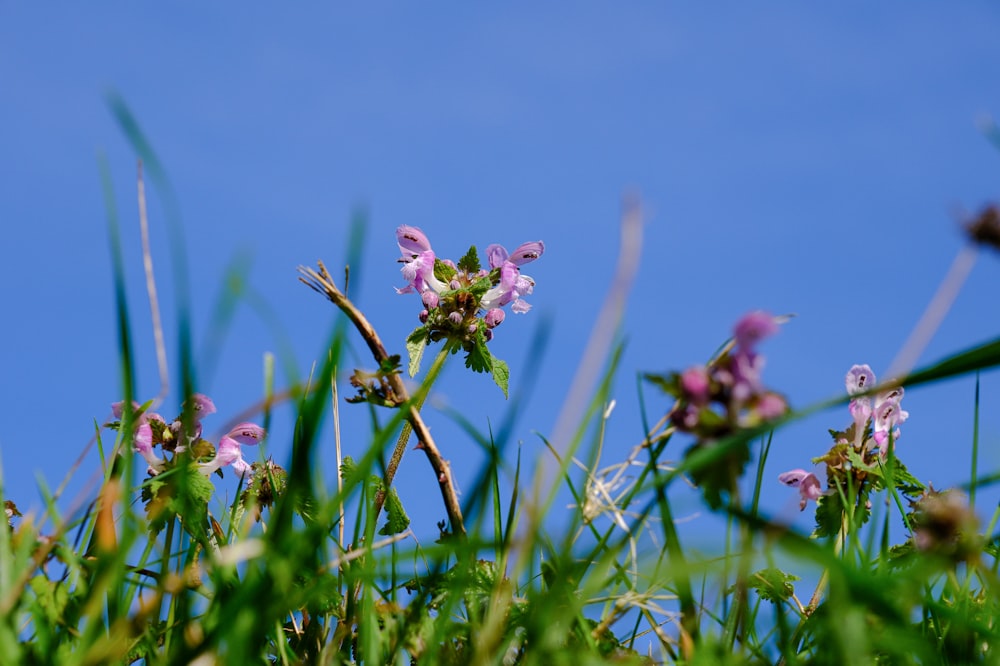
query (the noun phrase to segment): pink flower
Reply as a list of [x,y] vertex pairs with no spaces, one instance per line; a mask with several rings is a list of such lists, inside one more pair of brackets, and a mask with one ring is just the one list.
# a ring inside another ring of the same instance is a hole
[[853,396],[870,390],[876,383],[876,377],[871,368],[867,364],[861,365],[855,364],[849,371],[846,376],[845,383],[848,394]]
[[765,393],[759,400],[757,404],[756,410],[761,419],[766,421],[776,419],[784,415],[788,408],[786,402],[783,397],[775,393]]
[[800,510],[804,510],[809,500],[817,501],[822,494],[821,485],[815,474],[801,469],[796,469],[780,474],[778,478],[780,482],[788,486],[798,488],[800,493]]
[[507,305],[512,302],[511,310],[516,313],[524,313],[530,310],[530,304],[520,298],[532,293],[535,283],[533,279],[520,273],[520,266],[537,259],[544,253],[544,243],[540,241],[532,241],[520,245],[509,255],[503,246],[495,244],[489,245],[486,251],[490,268],[500,270],[500,281],[485,294],[481,300],[480,305],[483,309],[489,310]]
[[704,405],[708,403],[710,395],[710,382],[708,374],[705,368],[700,366],[696,366],[685,370],[680,376],[680,387],[683,392],[685,397],[692,403],[699,405]]
[[153,449],[153,434],[151,426],[147,423],[143,423],[137,427],[133,442],[133,450],[143,456],[147,463],[151,474],[155,475],[162,471],[166,461],[156,455]]
[[224,466],[230,465],[238,476],[244,478],[251,470],[251,466],[242,457],[241,445],[256,445],[264,438],[266,434],[263,428],[253,423],[245,422],[237,425],[220,439],[215,458],[209,462],[201,464],[200,468],[202,473],[209,475]]
[[765,311],[753,311],[743,316],[734,326],[734,336],[737,346],[741,349],[748,352],[752,351],[759,341],[778,332],[778,326],[773,316]]
[[419,228],[406,225],[401,225],[396,231],[398,245],[402,255],[401,260],[404,264],[401,271],[408,286],[396,290],[400,293],[408,293],[415,290],[421,294],[429,289],[439,293],[448,290],[448,285],[438,280],[434,274],[435,256],[427,237]]

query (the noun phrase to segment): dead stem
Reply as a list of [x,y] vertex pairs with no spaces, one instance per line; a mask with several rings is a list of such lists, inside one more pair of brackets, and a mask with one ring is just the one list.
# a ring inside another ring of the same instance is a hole
[[[419,413],[417,406],[411,402],[410,397],[399,374],[388,374],[387,379],[399,401],[399,405],[406,409],[406,419],[418,439],[418,448],[423,450],[436,475],[453,533],[462,537],[466,534],[460,506],[451,476],[450,465],[443,459]],[[300,281],[319,293],[323,294],[349,318],[368,346],[377,364],[381,365],[389,356],[376,331],[354,304],[339,290],[322,262],[317,262],[318,270],[300,266]],[[402,453],[395,451],[385,474],[384,485],[386,492],[390,488]],[[375,516],[380,513],[384,499],[384,493],[376,497]]]

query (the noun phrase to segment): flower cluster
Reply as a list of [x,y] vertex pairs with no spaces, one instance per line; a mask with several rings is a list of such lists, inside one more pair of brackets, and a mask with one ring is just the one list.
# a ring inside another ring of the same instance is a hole
[[778,326],[773,316],[765,312],[755,311],[743,316],[734,327],[734,343],[731,350],[706,366],[693,367],[675,376],[669,391],[678,398],[678,404],[671,413],[671,421],[679,431],[694,433],[703,439],[717,439],[739,428],[756,426],[782,416],[787,410],[787,403],[782,396],[765,388],[761,376],[766,360],[756,349],[760,341],[776,333]]
[[[132,408],[136,414],[133,437],[133,450],[145,459],[149,474],[154,476],[164,471],[170,465],[172,460],[157,454],[154,448],[159,446],[161,451],[174,457],[184,451],[189,451],[194,459],[199,461],[199,470],[207,476],[227,465],[232,467],[235,473],[242,478],[251,472],[251,465],[243,459],[241,445],[257,445],[265,436],[264,428],[249,422],[240,423],[223,436],[216,447],[202,437],[202,419],[217,411],[213,401],[207,396],[197,393],[192,395],[181,415],[169,423],[159,414],[154,412],[142,412],[139,403],[133,401]],[[124,401],[112,404],[113,416],[117,420],[111,427],[119,427],[124,411]]]
[[777,332],[779,323],[768,313],[756,311],[743,316],[735,325],[733,339],[723,352],[705,366],[692,367],[683,372],[664,375],[646,375],[647,379],[675,398],[676,402],[668,415],[672,428],[695,436],[695,443],[685,452],[685,461],[714,449],[727,439],[735,437],[707,465],[700,461],[691,465],[690,480],[701,489],[707,502],[714,508],[721,506],[725,495],[731,496],[738,490],[738,481],[751,457],[749,438],[740,435],[741,431],[758,427],[783,416],[788,408],[784,397],[764,387],[762,376],[765,360],[757,349],[761,341]]
[[[852,398],[849,404],[852,423],[844,432],[830,431],[834,438],[834,447],[825,455],[813,461],[827,465],[828,486],[834,483],[845,485],[842,480],[849,474],[854,477],[848,487],[861,488],[869,473],[875,472],[871,466],[877,459],[885,459],[891,443],[900,437],[899,427],[910,415],[900,407],[904,389],[898,386],[872,394],[877,378],[869,365],[853,365],[846,375],[845,382],[846,391]],[[804,510],[809,500],[817,501],[824,495],[819,479],[815,474],[802,469],[795,469],[779,475],[779,482],[799,489],[800,495],[800,508]]]
[[448,338],[470,342],[481,331],[487,341],[493,338],[493,331],[505,318],[503,307],[509,304],[514,313],[526,313],[531,307],[522,297],[532,293],[535,281],[520,272],[520,267],[540,257],[545,250],[542,241],[525,242],[510,253],[502,246],[494,244],[486,248],[489,269],[482,269],[474,246],[458,263],[436,257],[427,237],[419,228],[403,225],[395,231],[403,265],[401,271],[407,285],[396,292],[401,293],[417,292],[420,296],[424,307],[419,315],[421,323],[427,325],[431,341]]
[[856,449],[864,448],[868,420],[873,419],[873,439],[883,457],[886,455],[890,442],[899,438],[900,432],[898,425],[904,422],[909,416],[908,412],[901,409],[900,405],[904,392],[902,386],[877,393],[874,400],[867,394],[876,383],[875,375],[868,365],[854,365],[847,374],[845,382],[848,394],[856,397],[851,400],[849,407],[853,422],[853,444]]

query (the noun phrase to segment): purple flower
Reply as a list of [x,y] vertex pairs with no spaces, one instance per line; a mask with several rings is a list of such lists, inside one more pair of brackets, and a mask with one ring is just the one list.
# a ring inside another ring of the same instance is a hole
[[499,308],[492,308],[487,313],[484,318],[486,326],[490,329],[494,328],[504,321],[505,317],[505,311]]
[[[141,412],[136,418],[136,424],[142,424],[152,420],[163,422],[162,416],[155,412]],[[112,404],[113,418],[121,420],[124,414],[124,401],[119,401]],[[141,407],[139,402],[132,400],[132,412],[138,412]]]
[[684,394],[684,397],[692,403],[698,405],[704,405],[708,403],[709,399],[710,382],[708,374],[705,368],[700,366],[696,366],[686,370],[680,375],[679,382],[680,387]]
[[734,399],[740,402],[745,402],[753,396],[762,392],[764,388],[761,376],[765,363],[765,359],[763,355],[742,348],[738,348],[732,357],[732,366],[733,383],[732,394]]
[[822,494],[821,485],[815,474],[801,469],[796,469],[780,474],[778,478],[780,482],[788,486],[798,488],[800,493],[800,510],[804,510],[809,500],[817,501]]
[[147,423],[142,423],[136,430],[133,442],[133,450],[143,456],[147,463],[151,474],[155,475],[162,471],[166,461],[156,455],[153,449],[153,434],[151,426]]
[[898,439],[900,432],[898,425],[903,423],[910,415],[899,406],[903,391],[901,387],[887,394],[892,397],[884,397],[880,395],[873,412],[874,420],[874,438],[879,447],[881,455],[886,455],[889,445],[890,431],[893,440]]
[[766,421],[776,419],[784,415],[787,410],[787,404],[783,397],[775,393],[765,393],[759,400],[757,404],[756,410],[761,419]]
[[431,290],[428,290],[423,292],[421,296],[422,302],[428,310],[438,307],[440,299],[437,293]]
[[398,245],[404,258],[412,257],[431,250],[430,242],[422,230],[416,227],[405,225],[401,225],[396,231]]
[[231,465],[235,473],[243,479],[251,470],[251,466],[242,457],[241,445],[256,445],[264,438],[266,433],[262,427],[252,423],[245,422],[237,425],[220,439],[215,458],[209,462],[201,464],[200,468],[203,474],[209,475],[224,466]]
[[752,351],[759,341],[778,332],[778,326],[772,315],[763,311],[754,311],[743,316],[734,327],[734,336],[737,347],[748,352]]
[[500,267],[506,262],[510,262],[516,266],[520,266],[535,260],[539,258],[544,252],[544,243],[541,241],[526,242],[519,246],[509,255],[503,246],[496,244],[489,245],[486,250],[490,267],[492,269]]
[[184,426],[182,419],[177,419],[169,426],[178,443],[174,450],[178,452],[183,451],[187,446],[200,438],[202,433],[202,419],[207,416],[217,411],[213,401],[208,396],[195,392],[184,405],[185,410],[190,409],[193,421],[193,431],[190,436],[186,438],[182,437]]
[[396,231],[398,245],[402,255],[401,260],[404,264],[401,271],[407,286],[397,290],[398,293],[408,293],[415,290],[421,294],[429,289],[439,293],[446,291],[448,287],[434,276],[435,255],[425,234],[417,227],[402,225]]
[[544,242],[534,241],[519,245],[510,256],[503,246],[495,244],[488,246],[486,251],[490,268],[500,270],[500,281],[484,295],[480,303],[481,308],[489,310],[501,307],[513,302],[512,311],[520,314],[530,310],[530,304],[520,299],[524,296],[532,293],[535,283],[533,279],[520,273],[520,266],[539,258],[544,253]]
[[861,365],[855,364],[847,373],[845,381],[847,393],[853,396],[867,391],[876,384],[876,376],[868,364]]

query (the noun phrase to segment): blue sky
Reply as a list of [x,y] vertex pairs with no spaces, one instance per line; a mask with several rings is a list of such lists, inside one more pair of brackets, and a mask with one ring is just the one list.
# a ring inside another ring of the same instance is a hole
[[[203,349],[226,268],[239,256],[252,259],[247,283],[269,306],[283,336],[245,303],[201,387],[221,410],[206,426],[210,434],[261,395],[261,357],[287,341],[301,376],[322,357],[335,312],[296,280],[295,266],[323,259],[337,275],[353,210],[368,210],[367,246],[351,292],[390,346],[403,352],[403,338],[416,325],[417,299],[394,294],[399,277],[393,229],[402,223],[424,228],[440,255],[458,257],[468,246],[544,239],[547,254],[527,271],[537,282],[531,314],[507,317],[492,346],[510,365],[514,390],[527,374],[527,345],[543,320],[552,323],[551,341],[528,406],[513,435],[530,462],[545,453],[537,434],[550,432],[612,274],[622,193],[639,192],[648,212],[643,255],[624,321],[628,347],[614,391],[618,402],[604,450],[607,463],[619,459],[642,437],[634,389],[636,372],[682,369],[709,356],[743,312],[760,308],[799,315],[766,348],[767,382],[799,407],[839,393],[848,367],[865,362],[884,372],[962,245],[957,219],[997,197],[1000,155],[977,130],[976,120],[1000,111],[1000,10],[985,1],[950,5],[898,2],[827,7],[807,3],[755,10],[739,5],[577,3],[571,9],[522,3],[501,8],[309,6],[279,13],[255,7],[65,6],[56,11],[6,2],[0,9],[0,216],[4,227],[0,287],[7,316],[0,332],[0,444],[7,495],[25,509],[39,505],[35,474],[56,485],[120,395],[106,215],[97,155],[107,156],[124,231],[141,397],[159,391],[141,272],[132,151],[106,105],[108,92],[120,94],[135,114],[170,175],[185,237],[196,348]],[[972,425],[972,380],[908,392],[900,455],[920,477],[942,487],[967,477]],[[998,257],[983,255],[922,363],[995,336],[1000,329]],[[846,426],[847,412],[823,415],[778,433],[766,474],[806,466],[829,445],[826,429]],[[439,384],[445,399],[481,428],[504,413],[503,397],[486,376],[467,377],[457,362]],[[443,516],[428,465],[412,452],[404,460],[401,490],[425,536]],[[162,192],[152,191],[149,211],[172,365],[176,372],[174,296]],[[462,486],[481,457],[446,416],[427,417]],[[997,373],[983,375],[982,467],[1000,467]],[[774,482],[764,508],[808,527],[791,492]],[[278,411],[268,450],[281,462],[288,454],[291,410]],[[360,455],[367,415],[344,408],[348,452]],[[91,452],[69,493],[84,488],[98,457]],[[162,412],[174,413],[179,398],[174,390]],[[332,484],[332,445],[324,454]],[[651,412],[667,405],[651,394]]]

